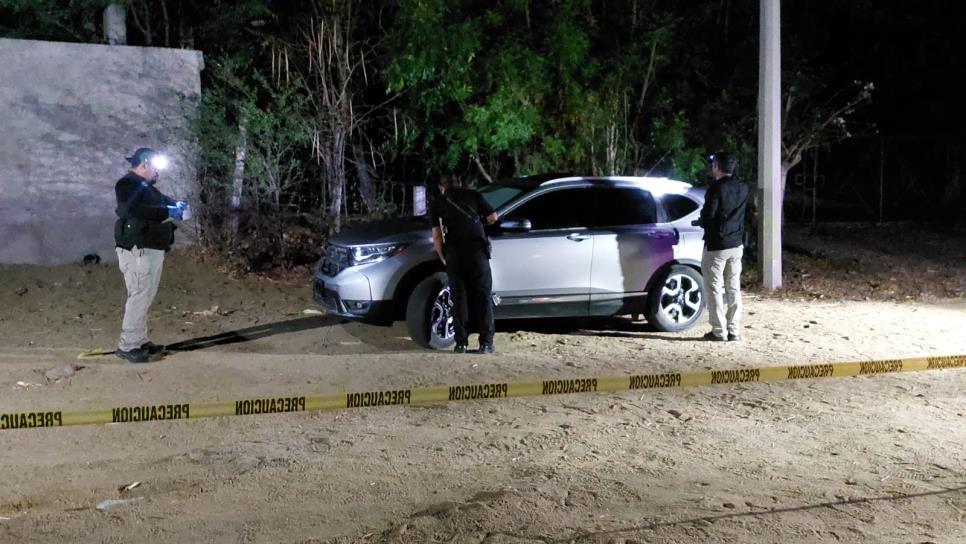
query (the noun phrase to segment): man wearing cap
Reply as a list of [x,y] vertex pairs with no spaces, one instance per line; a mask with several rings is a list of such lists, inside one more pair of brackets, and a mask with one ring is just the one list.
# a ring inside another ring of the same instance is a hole
[[706,301],[712,330],[703,337],[712,341],[737,341],[741,339],[740,323],[741,311],[740,277],[742,266],[745,215],[749,192],[748,187],[736,177],[737,159],[727,152],[718,152],[710,156],[713,180],[705,195],[705,202],[700,215],[700,223],[704,230],[704,250],[702,258],[702,270],[706,291]]
[[461,180],[449,174],[443,174],[439,180],[440,196],[434,201],[430,211],[434,248],[446,269],[453,300],[453,313],[456,344],[454,351],[458,353],[466,353],[468,344],[468,324],[471,316],[479,328],[479,354],[494,354],[494,321],[489,243],[484,224],[493,224],[498,218],[491,206],[478,192],[463,188]]
[[127,160],[131,165],[130,171],[116,183],[115,190],[117,202],[115,232],[116,251],[120,268],[125,280],[127,295],[121,333],[116,355],[132,363],[150,362],[151,356],[161,352],[163,348],[151,342],[147,334],[147,321],[148,311],[158,289],[165,253],[172,245],[176,227],[172,220],[182,220],[186,206],[184,202],[178,202],[163,194],[156,188],[159,172],[168,165],[164,156],[150,148],[139,148]]

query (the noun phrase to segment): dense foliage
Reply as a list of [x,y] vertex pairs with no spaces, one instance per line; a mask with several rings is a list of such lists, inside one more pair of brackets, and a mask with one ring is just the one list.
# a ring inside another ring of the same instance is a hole
[[[668,176],[701,184],[707,181],[706,153],[717,148],[733,148],[745,161],[744,175],[754,176],[757,75],[757,2],[629,0],[617,2],[594,0],[320,0],[297,2],[258,0],[191,2],[184,0],[126,0],[130,44],[198,48],[205,53],[204,96],[197,124],[205,240],[213,245],[268,264],[293,263],[307,258],[291,247],[301,232],[335,231],[351,218],[397,212],[405,203],[405,185],[429,183],[442,171],[453,171],[475,185],[503,177],[551,171],[585,174],[623,174]],[[847,134],[846,121],[854,108],[869,99],[869,87],[840,73],[833,79],[807,63],[808,47],[793,47],[784,53],[792,62],[786,120],[786,167],[795,167],[803,151]],[[0,31],[6,36],[102,42],[99,30],[105,0],[0,0]]]

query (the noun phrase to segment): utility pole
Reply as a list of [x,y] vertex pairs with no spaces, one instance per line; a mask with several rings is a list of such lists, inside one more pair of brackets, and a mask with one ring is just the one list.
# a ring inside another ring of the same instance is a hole
[[116,2],[112,2],[104,8],[103,15],[103,25],[105,41],[110,45],[127,45],[126,19],[126,11],[123,3]]
[[781,241],[782,215],[781,156],[781,91],[780,20],[780,0],[760,0],[760,38],[758,124],[758,163],[759,183],[758,192],[761,208],[758,219],[758,240],[761,278],[764,289],[774,290],[780,288],[782,283],[782,245]]

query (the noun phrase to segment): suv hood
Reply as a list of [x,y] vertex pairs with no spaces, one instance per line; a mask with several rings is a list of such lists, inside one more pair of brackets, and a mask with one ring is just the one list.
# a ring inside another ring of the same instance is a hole
[[430,224],[427,216],[381,220],[355,224],[347,227],[337,234],[329,238],[329,242],[337,245],[344,246],[398,242],[407,242],[412,241],[430,236]]

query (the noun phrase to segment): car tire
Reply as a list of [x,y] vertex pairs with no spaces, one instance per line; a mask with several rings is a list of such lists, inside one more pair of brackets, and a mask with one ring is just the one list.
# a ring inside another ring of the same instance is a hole
[[672,265],[655,283],[648,300],[646,319],[661,332],[678,332],[686,330],[697,324],[705,309],[704,282],[700,273],[691,267],[682,265]]
[[412,292],[407,303],[406,318],[408,331],[413,341],[422,347],[440,350],[451,348],[455,345],[455,338],[452,321],[452,306],[447,277],[444,272],[436,272],[418,283]]

